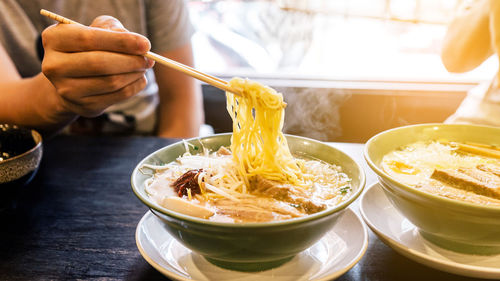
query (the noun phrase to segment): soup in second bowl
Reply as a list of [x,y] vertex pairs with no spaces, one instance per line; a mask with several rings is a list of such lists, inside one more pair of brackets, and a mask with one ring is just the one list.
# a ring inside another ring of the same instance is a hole
[[418,189],[447,198],[484,205],[500,206],[500,147],[485,144],[450,142],[446,140],[437,140],[429,142],[417,142],[397,149],[384,156],[382,163],[384,171],[399,181]]

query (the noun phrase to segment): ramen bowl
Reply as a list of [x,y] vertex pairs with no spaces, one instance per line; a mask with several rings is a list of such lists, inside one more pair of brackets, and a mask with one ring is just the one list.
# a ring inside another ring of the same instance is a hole
[[[351,178],[351,196],[337,206],[306,216],[287,220],[258,223],[243,223],[215,222],[174,212],[159,205],[149,197],[145,191],[145,180],[151,176],[141,173],[140,168],[145,164],[162,164],[171,162],[186,152],[186,145],[181,142],[165,147],[154,152],[145,158],[137,165],[132,174],[131,181],[132,188],[137,197],[161,220],[166,230],[178,241],[191,250],[203,256],[212,263],[221,267],[243,271],[259,271],[279,266],[316,243],[326,232],[330,230],[345,210],[362,192],[365,182],[365,177],[362,169],[357,163],[344,153],[324,143],[306,138],[288,135],[286,137],[291,151],[295,156],[307,158],[315,158],[341,167],[343,172]],[[196,154],[195,149],[202,146],[215,152],[222,146],[229,146],[231,134],[220,134],[212,136],[187,140],[192,154]]]
[[500,145],[500,128],[484,126],[459,124],[424,124],[395,128],[381,133],[371,138],[366,144],[364,154],[366,160],[374,172],[378,175],[381,186],[392,204],[412,223],[416,226],[422,236],[429,241],[441,247],[454,251],[471,254],[493,254],[500,253],[500,207],[475,204],[442,197],[416,189],[399,181],[385,172],[382,166],[382,158],[395,149],[420,141],[428,141],[442,139],[460,142],[470,142]]

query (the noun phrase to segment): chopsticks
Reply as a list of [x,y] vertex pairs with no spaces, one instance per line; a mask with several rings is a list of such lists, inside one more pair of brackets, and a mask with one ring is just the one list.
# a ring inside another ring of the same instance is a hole
[[[221,79],[210,75],[178,62],[167,58],[150,51],[143,55],[144,56],[157,62],[164,65],[188,75],[220,89],[241,96],[239,92],[231,88],[227,81]],[[59,15],[51,12],[44,9],[40,9],[40,14],[47,17],[64,24],[75,24],[82,25],[79,23]]]
[[442,139],[438,141],[442,144],[449,145],[456,147],[458,151],[469,153],[477,155],[482,155],[495,158],[500,159],[500,149],[496,146],[477,143],[471,142],[459,143],[461,142],[455,142],[449,141],[445,139]]

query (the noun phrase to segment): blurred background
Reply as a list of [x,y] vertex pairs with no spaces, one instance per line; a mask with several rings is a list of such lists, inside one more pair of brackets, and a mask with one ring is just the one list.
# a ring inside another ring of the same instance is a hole
[[[364,142],[375,133],[394,127],[412,124],[443,121],[455,111],[469,89],[481,82],[492,78],[498,67],[497,59],[491,58],[473,71],[462,74],[449,74],[440,60],[441,44],[445,36],[447,25],[465,0],[243,0],[192,1],[187,2],[196,32],[192,39],[197,69],[228,79],[234,76],[247,77],[266,84],[282,92],[287,103],[284,132],[291,133],[328,141]],[[225,110],[225,101],[215,88],[204,85],[206,120],[218,132],[231,131],[231,121]]]

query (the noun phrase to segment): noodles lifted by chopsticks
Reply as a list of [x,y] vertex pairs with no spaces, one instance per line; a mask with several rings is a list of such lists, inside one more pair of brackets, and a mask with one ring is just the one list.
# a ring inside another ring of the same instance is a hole
[[[226,93],[228,111],[233,120],[233,132],[230,151],[223,147],[214,152],[205,148],[197,154],[192,155],[186,144],[186,153],[172,162],[166,164],[167,168],[149,166],[155,170],[154,179],[146,182],[146,192],[160,205],[168,208],[172,197],[180,196],[191,204],[199,205],[210,211],[210,220],[224,222],[259,222],[289,219],[319,212],[331,206],[335,206],[350,196],[350,178],[341,171],[340,167],[316,160],[310,160],[293,157],[288,147],[287,141],[282,132],[285,104],[281,94],[270,88],[249,80],[234,77],[229,83],[230,88],[239,92],[241,96]],[[196,215],[205,218],[206,211]],[[185,207],[190,210],[194,208]]]
[[247,79],[233,78],[229,83],[231,88],[240,92],[243,96],[239,97],[227,92],[227,109],[233,120],[233,134],[231,142],[231,150],[239,172],[243,177],[247,185],[250,177],[259,175],[267,179],[282,182],[286,182],[296,185],[302,185],[301,172],[297,162],[290,153],[286,139],[282,132],[285,105],[282,94],[277,92],[273,89]]

